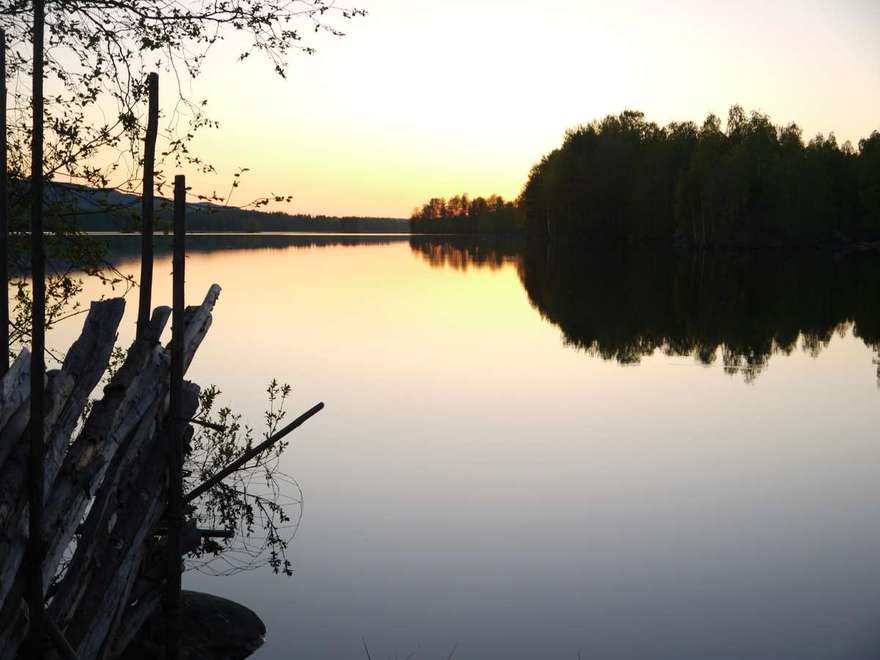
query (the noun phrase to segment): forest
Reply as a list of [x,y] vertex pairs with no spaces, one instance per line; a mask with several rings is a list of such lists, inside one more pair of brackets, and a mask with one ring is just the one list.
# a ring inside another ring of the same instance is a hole
[[659,241],[699,247],[809,245],[877,240],[880,236],[880,131],[858,142],[857,148],[848,142],[839,145],[834,135],[818,135],[806,142],[798,125],[775,126],[767,115],[733,106],[730,110],[725,130],[718,116],[709,115],[700,126],[692,122],[674,122],[664,126],[646,120],[642,112],[626,111],[567,131],[562,145],[534,165],[518,201],[525,217],[529,243],[539,245],[639,244]]
[[426,203],[412,212],[410,226],[413,233],[486,234],[518,234],[524,230],[524,218],[519,207],[516,203],[504,200],[501,196],[493,194],[486,198],[478,196],[472,199],[466,193],[449,198],[432,198]]
[[[206,202],[188,203],[188,230],[196,232],[315,232],[340,233],[404,233],[409,231],[409,225],[405,219],[374,217],[343,217],[302,214],[290,214],[278,211],[267,211],[256,208],[243,208]],[[93,232],[133,232],[140,226],[140,197],[110,189],[101,189],[69,184],[53,183],[48,190],[53,207],[61,211],[49,215],[48,221],[64,219],[78,231]],[[170,227],[172,210],[170,200],[156,198],[156,221],[159,232]]]

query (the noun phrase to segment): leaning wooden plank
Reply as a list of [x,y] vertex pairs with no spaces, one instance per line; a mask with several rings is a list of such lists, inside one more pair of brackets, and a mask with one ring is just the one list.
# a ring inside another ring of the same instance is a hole
[[[17,442],[9,453],[7,459],[0,469],[0,539],[4,535],[9,523],[13,523],[17,518],[17,504],[24,500],[22,493],[27,472],[26,467],[27,454],[28,450],[25,442]],[[63,404],[62,398],[72,390],[72,381],[60,372],[53,371],[46,374],[46,385],[47,407],[46,418],[49,423],[53,422],[55,418],[61,411]]]
[[[60,390],[49,394],[53,399],[51,415],[46,417],[46,490],[50,488],[74,427],[81,414],[89,395],[98,383],[105,370],[116,336],[116,332],[124,310],[124,299],[119,298],[93,303],[85,321],[82,332],[69,351],[62,366],[61,374],[55,382],[56,386],[66,383],[63,394]],[[23,490],[23,480],[26,473],[22,463],[2,473],[3,490],[13,498]],[[13,508],[7,509],[0,503],[0,534],[9,523],[9,516],[18,511],[13,500],[8,500],[0,494],[0,500]],[[15,418],[6,426],[20,428],[23,419],[14,424]],[[18,507],[23,504],[24,498],[19,496]],[[18,453],[26,451],[22,445]]]
[[[65,549],[70,542],[85,509],[103,479],[106,469],[120,444],[148,412],[155,401],[166,399],[168,389],[169,354],[166,349],[143,340],[135,340],[125,362],[105,389],[105,395],[92,409],[82,430],[68,452],[60,474],[49,497],[46,513],[47,527],[47,543],[46,570],[51,571],[58,563]],[[184,352],[185,364],[189,364],[210,326],[211,312],[219,294],[219,286],[213,285],[201,306],[193,310],[187,319]]]
[[29,396],[30,368],[30,353],[27,348],[23,348],[10,367],[0,381],[0,429],[4,426],[15,411]]
[[[135,342],[121,370],[105,389],[105,397],[93,409],[85,426],[65,459],[60,475],[50,494],[46,530],[49,551],[44,569],[48,579],[55,573],[62,554],[68,545],[92,494],[100,483],[107,465],[112,457],[118,444],[138,423],[156,400],[164,400],[167,395],[167,351],[155,344],[162,329],[158,327],[147,342]],[[210,325],[210,312],[219,293],[219,287],[212,287],[202,306],[189,310],[185,345],[186,363],[190,363],[194,354]],[[16,534],[18,543],[10,543],[8,548],[14,556],[1,563],[10,566],[20,565],[23,535]],[[167,319],[167,314],[156,315],[160,325]],[[11,527],[0,527],[3,533]]]
[[11,417],[0,434],[0,469],[1,471],[6,461],[16,448],[19,445],[24,442],[23,436],[29,422],[30,414],[29,396]]
[[212,320],[211,313],[220,295],[221,287],[217,284],[212,284],[209,289],[201,305],[197,307],[188,307],[186,313],[184,339],[184,373],[188,369],[197,349],[210,327]]
[[[113,542],[104,544],[97,562],[99,566],[77,608],[75,616],[65,630],[66,635],[83,660],[95,658],[104,645],[107,634],[119,611],[125,608],[143,552],[144,540],[157,524],[165,506],[163,494],[165,484],[162,476],[165,471],[163,457],[167,449],[167,419],[164,430],[156,436],[147,461],[141,468],[137,484],[134,490],[136,497],[129,498],[127,505],[118,512],[118,521],[112,533]],[[191,390],[184,414],[191,416],[195,413],[199,390]]]
[[[51,571],[57,564],[70,541],[88,502],[96,491],[120,443],[137,425],[156,400],[164,401],[167,396],[169,361],[168,351],[157,345],[150,345],[144,340],[136,340],[129,352],[127,359],[105,390],[105,397],[95,404],[81,432],[68,453],[62,472],[50,496],[46,514],[48,529],[46,570]],[[211,311],[219,293],[219,287],[213,285],[202,305],[189,315],[185,336],[185,362],[190,363],[210,324]]]
[[[26,499],[23,495],[26,471],[27,447],[22,443],[12,454],[4,466],[0,490],[0,529],[3,533],[0,537],[0,602],[4,602],[12,586],[21,563],[27,540],[27,518]],[[73,381],[64,372],[55,371],[48,373],[48,383],[46,389],[45,412],[46,426],[50,427],[58,417],[73,387]]]
[[95,557],[109,540],[118,521],[120,509],[124,508],[127,499],[131,496],[132,474],[136,474],[138,465],[150,460],[149,445],[155,442],[160,404],[158,400],[151,411],[141,422],[131,437],[126,440],[122,449],[116,453],[111,464],[82,525],[76,549],[49,607],[48,614],[63,630],[74,616],[79,603],[99,566]]
[[[74,616],[80,601],[101,562],[95,559],[111,537],[115,537],[115,526],[120,522],[120,512],[137,493],[131,486],[132,481],[144,464],[149,461],[157,437],[161,430],[158,417],[165,401],[157,400],[149,413],[143,418],[131,437],[125,439],[120,450],[116,452],[111,464],[81,527],[77,546],[66,572],[55,593],[48,614],[63,629]],[[185,389],[187,410],[195,411],[198,405],[199,386],[186,382]]]
[[[68,352],[60,371],[51,371],[47,389],[49,408],[45,419],[46,437],[46,461],[45,472],[47,493],[56,475],[73,430],[91,393],[105,371],[124,309],[124,299],[119,298],[92,303],[81,333]],[[22,543],[26,543],[27,505],[24,490],[26,451],[25,443],[20,443],[0,470],[0,603],[5,598],[22,557]],[[7,423],[7,429],[12,426],[21,427],[27,416],[22,412]]]
[[0,383],[0,467],[2,467],[6,459],[13,450],[29,420],[30,370],[30,353],[25,347],[19,354],[9,370],[4,374]]
[[74,380],[74,388],[66,402],[64,409],[51,428],[47,442],[46,465],[46,493],[50,490],[59,469],[72,433],[92,392],[106,371],[117,336],[118,327],[124,314],[125,301],[122,297],[107,300],[92,302],[81,334],[68,351],[63,362],[62,371]]

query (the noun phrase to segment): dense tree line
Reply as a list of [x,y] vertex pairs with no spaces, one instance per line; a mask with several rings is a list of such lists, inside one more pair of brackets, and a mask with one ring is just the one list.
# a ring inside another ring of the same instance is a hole
[[524,217],[515,202],[506,201],[500,196],[492,194],[488,198],[478,197],[471,199],[466,193],[448,198],[432,198],[421,207],[414,210],[410,222],[412,233],[491,234],[513,234],[521,232],[524,227]]
[[[190,231],[206,232],[300,232],[363,233],[407,233],[410,225],[405,219],[370,217],[342,217],[274,212],[208,203],[193,203],[188,206],[187,226]],[[110,189],[98,189],[67,184],[53,184],[49,186],[49,198],[53,204],[67,210],[61,215],[78,231],[130,232],[140,230],[140,197]],[[170,228],[172,217],[171,200],[156,199],[156,218],[159,231]]]
[[529,241],[539,243],[608,243],[633,244],[649,241],[673,241],[698,246],[816,243],[851,240],[876,240],[880,235],[880,131],[860,141],[857,148],[820,135],[805,143],[798,125],[774,126],[767,115],[758,112],[746,113],[737,105],[730,110],[725,131],[716,115],[709,115],[700,127],[690,121],[660,126],[631,110],[568,131],[562,145],[534,165],[519,201],[525,213]]

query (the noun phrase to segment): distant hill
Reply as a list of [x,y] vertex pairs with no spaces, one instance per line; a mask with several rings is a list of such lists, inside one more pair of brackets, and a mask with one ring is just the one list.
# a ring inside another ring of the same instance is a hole
[[[317,232],[340,233],[409,233],[410,227],[408,219],[373,217],[340,217],[259,211],[205,203],[188,203],[187,226],[189,231],[202,232]],[[69,217],[81,231],[137,231],[140,221],[140,197],[110,189],[97,189],[72,184],[56,183],[48,188],[49,197],[73,210]],[[155,203],[157,232],[169,227],[172,219],[171,200],[157,197]]]

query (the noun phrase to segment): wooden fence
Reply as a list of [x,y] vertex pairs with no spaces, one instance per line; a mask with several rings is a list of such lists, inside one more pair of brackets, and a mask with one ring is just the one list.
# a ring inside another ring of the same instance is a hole
[[[9,365],[9,237],[6,153],[5,37],[0,30],[0,286],[0,444],[0,660],[12,660],[16,657],[102,659],[118,657],[149,617],[162,605],[167,619],[167,659],[179,657],[178,615],[184,556],[196,548],[206,533],[186,517],[184,507],[324,408],[319,403],[188,494],[183,493],[183,462],[198,405],[199,387],[183,378],[209,329],[221,287],[212,285],[199,305],[186,307],[184,297],[186,216],[186,184],[183,176],[175,177],[174,214],[173,307],[151,307],[152,260],[153,174],[158,115],[158,75],[148,78],[149,102],[144,164],[142,261],[136,336],[122,364],[96,401],[89,400],[107,370],[125,308],[124,298],[92,302],[79,336],[66,352],[61,368],[45,371],[45,267],[43,225],[43,0],[34,0],[33,123],[31,193],[32,340]],[[171,343],[163,347],[159,340],[170,317],[172,321]]]

